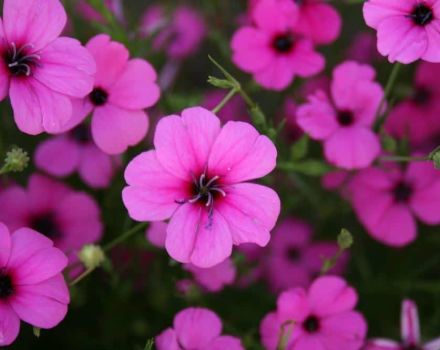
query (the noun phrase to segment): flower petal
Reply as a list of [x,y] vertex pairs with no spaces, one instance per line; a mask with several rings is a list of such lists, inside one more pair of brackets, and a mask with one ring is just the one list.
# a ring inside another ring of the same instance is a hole
[[14,310],[10,307],[8,303],[2,302],[0,300],[0,346],[7,346],[13,343],[17,337],[19,333],[20,327],[20,320]]
[[411,300],[407,300],[402,301],[401,316],[401,336],[403,341],[405,345],[412,345],[420,343],[420,329],[418,312],[417,305]]
[[0,253],[0,269],[5,266],[6,266],[9,260],[10,253],[11,249],[11,240],[10,233],[6,225],[0,222],[0,248],[1,246]]

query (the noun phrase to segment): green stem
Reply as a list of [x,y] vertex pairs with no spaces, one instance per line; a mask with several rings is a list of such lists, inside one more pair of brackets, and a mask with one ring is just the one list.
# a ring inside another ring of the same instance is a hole
[[384,112],[383,110],[390,96],[393,89],[401,68],[402,64],[398,62],[394,64],[394,65],[385,87],[384,95],[377,110],[376,115],[377,124],[376,125],[376,130],[379,130],[384,123],[386,119],[387,115],[386,111]]
[[216,114],[234,97],[237,92],[237,90],[236,88],[232,88],[229,92],[215,108],[211,110],[215,114]]
[[86,270],[76,278],[70,283],[69,284],[70,287],[74,286],[94,271],[97,268],[93,267],[95,268],[90,268]]
[[380,162],[381,161],[391,162],[389,161],[398,162],[402,162],[421,161],[428,161],[430,160],[428,156],[420,156],[416,157],[406,156],[384,156],[379,158]]

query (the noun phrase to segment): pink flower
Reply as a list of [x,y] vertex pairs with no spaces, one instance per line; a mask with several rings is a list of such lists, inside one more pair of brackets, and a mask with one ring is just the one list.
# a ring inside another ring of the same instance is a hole
[[149,226],[146,231],[146,237],[149,242],[155,246],[159,248],[165,248],[166,235],[167,227],[168,224],[166,222],[158,221],[156,222],[151,222]]
[[370,235],[384,244],[397,247],[407,245],[416,239],[417,231],[416,218],[427,224],[434,225],[440,223],[440,181],[437,172],[430,162],[412,162],[405,171],[393,166],[386,168],[369,168],[358,173],[350,183],[350,197],[355,211],[359,219],[365,227]]
[[376,39],[373,33],[369,32],[361,32],[354,37],[346,53],[347,59],[356,61],[360,63],[369,64],[379,61],[383,57],[377,52],[376,45]]
[[228,122],[222,129],[219,120],[212,112],[199,107],[185,109],[180,117],[175,115],[162,118],[157,126],[154,139],[155,150],[142,153],[130,162],[124,175],[128,185],[123,191],[123,200],[131,218],[138,221],[159,221],[171,219],[167,229],[166,248],[171,257],[182,263],[191,263],[199,267],[211,267],[231,256],[232,246],[250,242],[265,246],[270,238],[270,230],[274,227],[280,211],[280,202],[276,193],[270,188],[248,182],[266,175],[275,167],[277,153],[274,144],[265,136],[260,135],[254,127],[244,122]]
[[244,350],[239,339],[231,336],[222,336],[222,323],[218,316],[213,312],[207,309],[201,308],[188,308],[181,311],[174,317],[173,328],[169,328],[165,330],[159,335],[156,338],[155,344],[158,350],[203,350],[207,349],[212,350]]
[[[220,110],[217,114],[221,121],[225,122],[230,121],[249,121],[248,111],[246,105],[243,100],[240,96],[236,95]],[[223,99],[226,96],[227,92],[220,90],[212,90],[205,95],[201,104],[205,108],[211,110],[215,108]]]
[[62,177],[68,176],[77,171],[84,182],[91,187],[99,189],[108,187],[116,170],[119,166],[118,159],[112,157],[101,151],[94,143],[92,139],[89,126],[84,125],[80,125],[69,132],[62,135],[53,137],[40,143],[37,148],[35,154],[35,162],[37,167],[42,170],[53,176]]
[[426,350],[438,350],[440,347],[440,338],[428,342],[422,345],[421,341],[419,319],[417,305],[411,300],[405,300],[402,302],[401,315],[401,332],[402,342],[400,343],[392,340],[384,339],[375,339],[368,341],[365,350],[399,350],[403,349]]
[[[407,137],[413,146],[417,147],[424,146],[433,147],[427,151],[430,151],[439,144],[435,140],[440,135],[440,124],[438,116],[440,115],[440,83],[439,79],[440,73],[440,65],[425,62],[421,62],[417,68],[415,76],[414,89],[411,97],[398,104],[390,113],[386,121],[385,126],[386,131],[393,136],[400,138]],[[433,140],[436,144],[432,145]]]
[[101,34],[96,36],[89,41],[86,46],[96,60],[97,66],[97,71],[95,83],[93,90],[87,97],[75,103],[75,111],[78,121],[84,118],[93,111],[91,126],[93,139],[100,149],[109,154],[119,154],[123,152],[130,146],[137,145],[145,136],[148,129],[148,117],[144,109],[152,106],[158,101],[160,94],[159,88],[156,82],[157,75],[153,67],[146,61],[142,59],[129,59],[129,52],[122,44],[112,41],[108,35]]
[[334,69],[331,87],[331,99],[321,92],[317,92],[309,97],[309,102],[298,109],[298,125],[313,139],[323,141],[325,157],[331,163],[339,167],[347,169],[363,168],[369,166],[380,153],[381,148],[378,136],[371,130],[376,118],[376,113],[383,95],[383,91],[380,85],[374,81],[375,75],[374,69],[367,65],[362,65],[348,60]]
[[290,0],[279,1],[275,0],[261,0],[255,7],[252,14],[254,26],[246,26],[241,28],[234,34],[231,44],[233,55],[233,62],[242,70],[252,74],[257,83],[268,89],[277,90],[283,90],[291,84],[295,76],[308,77],[316,74],[324,68],[325,62],[324,58],[314,50],[312,41],[295,32],[294,23],[299,19],[299,11],[297,6]]
[[58,132],[69,120],[72,116],[72,104],[70,98],[82,98],[92,91],[95,64],[91,56],[78,40],[59,36],[66,23],[66,13],[59,0],[5,0],[3,10],[3,23],[0,29],[0,35],[1,39],[0,50],[3,63],[0,67],[0,99],[4,99],[9,94],[16,124],[21,131],[34,135],[44,131],[54,133]]
[[[286,219],[275,228],[267,252],[263,255],[267,257],[264,263],[264,277],[269,283],[272,290],[278,292],[285,290],[292,287],[307,287],[310,283],[320,271],[324,260],[333,256],[338,250],[336,243],[324,242],[312,242],[312,231],[310,226],[305,222],[295,219]],[[331,272],[336,273],[341,273],[344,269],[348,256],[345,254],[342,258]]]
[[260,330],[264,346],[269,350],[276,350],[281,335],[286,336],[288,340],[286,350],[293,350],[359,350],[363,345],[367,329],[366,322],[361,314],[353,310],[357,302],[357,292],[341,278],[331,276],[317,278],[307,291],[301,288],[290,289],[279,296],[276,311],[268,314],[261,323]]
[[153,49],[156,51],[165,51],[168,56],[172,59],[181,60],[196,53],[207,33],[204,18],[197,10],[187,6],[177,6],[168,18],[162,6],[154,5],[148,8],[144,15],[140,25],[142,33],[145,37],[154,36],[153,41]]
[[184,265],[184,269],[192,274],[195,281],[200,286],[205,290],[209,292],[218,292],[222,290],[225,286],[230,285],[234,282],[236,275],[236,269],[234,264],[231,259],[227,259],[221,263],[209,268],[200,268],[194,265],[190,264]]
[[377,46],[379,51],[383,56],[387,56],[390,62],[397,61],[406,64],[411,63],[419,59],[431,62],[440,62],[440,1],[436,0],[369,0],[364,3],[363,11],[365,20],[367,25],[377,30],[377,35],[378,39]]
[[0,346],[8,346],[17,338],[20,327],[20,320],[39,328],[48,329],[57,326],[65,317],[70,299],[69,291],[61,273],[67,264],[67,258],[61,251],[53,247],[52,241],[35,231],[28,228],[20,228],[11,234],[5,225],[0,222]]
[[[77,11],[87,20],[96,22],[105,23],[106,21],[101,14],[97,11],[89,4],[88,4],[86,0],[79,0],[76,6]],[[104,3],[109,10],[114,14],[118,21],[124,22],[124,17],[123,8],[121,0],[104,0]]]
[[93,198],[83,192],[76,192],[61,183],[41,175],[35,174],[30,177],[27,189],[16,186],[11,186],[0,193],[0,218],[12,231],[22,227],[29,227],[39,232],[54,241],[55,246],[63,251],[69,256],[70,262],[77,261],[76,254],[84,245],[98,241],[101,237],[103,228],[100,218],[100,210]]

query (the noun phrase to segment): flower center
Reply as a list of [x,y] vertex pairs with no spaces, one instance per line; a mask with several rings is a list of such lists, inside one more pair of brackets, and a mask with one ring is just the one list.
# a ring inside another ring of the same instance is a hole
[[90,93],[89,97],[91,102],[96,106],[101,106],[105,104],[107,102],[108,98],[108,94],[104,89],[97,87]]
[[410,16],[412,19],[414,23],[420,26],[424,26],[428,24],[434,19],[434,15],[432,9],[426,5],[422,3],[419,3],[414,9],[411,15]]
[[300,257],[300,251],[295,247],[289,247],[287,250],[287,257],[289,261],[294,262],[298,262]]
[[70,133],[71,137],[75,140],[82,144],[90,142],[92,138],[91,133],[89,127],[83,124],[82,124],[74,128]]
[[0,269],[0,300],[5,299],[12,295],[14,291],[11,277],[2,269]]
[[346,127],[352,125],[354,121],[354,116],[352,112],[347,110],[343,111],[339,111],[338,115],[337,116],[338,123],[342,126]]
[[303,323],[303,329],[309,333],[314,333],[318,331],[320,327],[320,323],[318,318],[316,316],[310,315]]
[[273,40],[272,45],[275,50],[281,53],[287,53],[291,51],[293,47],[294,43],[294,38],[292,34],[290,33],[284,33],[276,36]]
[[5,54],[4,59],[10,73],[14,76],[29,76],[32,74],[32,70],[38,65],[38,61],[40,60],[40,56],[37,54],[33,54],[29,53],[29,49],[32,49],[33,46],[30,44],[25,45],[19,48],[18,49],[15,43],[11,43],[11,44]]
[[30,225],[31,228],[40,233],[53,240],[61,237],[61,232],[52,214],[48,213],[35,217],[32,221]]
[[415,92],[413,96],[412,95],[412,99],[416,105],[424,105],[430,102],[432,95],[431,91],[428,88],[424,87],[418,87]]
[[393,190],[394,199],[398,202],[407,202],[410,198],[412,194],[413,190],[411,186],[408,184],[404,182],[399,182],[395,187]]

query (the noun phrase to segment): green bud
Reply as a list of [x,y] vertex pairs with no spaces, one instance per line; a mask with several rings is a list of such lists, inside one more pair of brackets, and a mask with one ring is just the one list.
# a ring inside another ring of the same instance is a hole
[[105,260],[105,254],[100,246],[94,245],[90,244],[92,245],[85,245],[81,250],[78,255],[78,256],[80,260],[84,265],[87,269],[93,269],[99,267]]
[[235,87],[234,83],[226,79],[221,79],[213,76],[209,76],[208,79],[208,83],[214,86],[215,87],[222,89],[231,89]]
[[436,169],[440,169],[440,146],[435,149],[429,154],[429,159],[433,161],[434,166]]
[[346,229],[344,228],[342,228],[337,238],[337,242],[339,246],[340,249],[343,250],[349,249],[353,244],[354,242],[352,234]]
[[33,327],[33,335],[38,338],[40,337],[41,333],[41,328],[35,327]]
[[3,168],[3,172],[20,172],[22,171],[28,166],[30,159],[27,153],[22,149],[18,147],[13,147],[12,150],[6,153],[5,164]]

